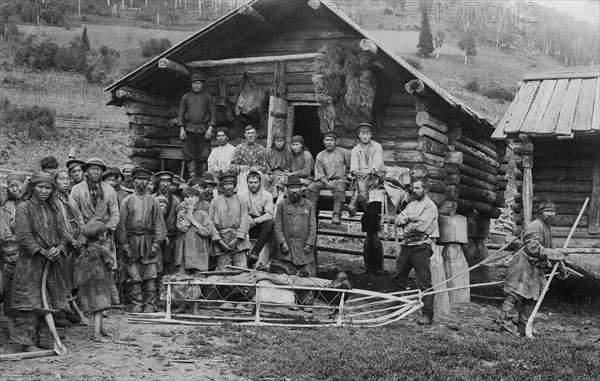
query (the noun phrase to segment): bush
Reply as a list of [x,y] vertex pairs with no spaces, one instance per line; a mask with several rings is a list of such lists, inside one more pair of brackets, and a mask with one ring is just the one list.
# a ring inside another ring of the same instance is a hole
[[403,57],[404,60],[408,63],[414,68],[418,70],[420,70],[424,67],[423,66],[420,60],[416,58],[410,57]]
[[139,21],[152,22],[156,19],[155,16],[149,13],[145,12],[137,12],[135,15],[135,20]]
[[0,125],[15,132],[24,133],[31,138],[39,140],[45,140],[57,136],[55,125],[56,112],[50,108],[36,105],[32,106],[17,106],[10,103],[7,99],[3,99],[0,103]]
[[386,7],[383,11],[383,14],[386,15],[393,15],[394,13],[394,11],[393,10]]
[[481,90],[481,94],[488,98],[492,99],[496,99],[504,101],[511,102],[514,98],[515,94],[513,90],[509,88],[501,86],[500,84],[494,82],[485,85]]
[[142,52],[142,57],[154,57],[162,53],[168,49],[173,45],[170,40],[166,38],[158,39],[151,38],[150,40],[144,42],[140,41]]
[[473,92],[479,92],[480,90],[480,86],[477,78],[474,78],[466,83],[464,87],[465,87],[466,90]]
[[24,47],[18,51],[15,57],[15,62],[19,64],[28,66],[36,69],[43,70],[55,68],[56,57],[60,47],[56,44],[48,41],[37,42],[33,37],[28,37],[24,43]]

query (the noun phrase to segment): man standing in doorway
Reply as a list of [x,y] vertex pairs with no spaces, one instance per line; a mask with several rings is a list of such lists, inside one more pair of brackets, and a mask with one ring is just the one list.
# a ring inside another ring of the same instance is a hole
[[[427,178],[418,177],[411,180],[414,199],[396,218],[396,225],[404,229],[404,239],[401,245],[401,251],[397,258],[396,269],[393,279],[393,283],[400,287],[404,285],[411,269],[414,269],[419,289],[423,291],[430,289],[432,284],[430,265],[430,258],[433,253],[431,240],[439,237],[438,218],[438,208],[428,196],[429,184]],[[431,325],[433,318],[433,309],[434,295],[428,295],[423,297],[422,317],[418,320],[418,325]]]
[[216,105],[212,96],[206,92],[202,92],[203,84],[208,76],[203,73],[197,73],[192,75],[189,81],[192,87],[192,91],[185,94],[181,99],[178,118],[178,122],[180,139],[184,141],[183,148],[183,154],[186,161],[190,177],[193,177],[197,175],[201,176],[208,170],[207,160],[211,151],[211,139],[217,116]]

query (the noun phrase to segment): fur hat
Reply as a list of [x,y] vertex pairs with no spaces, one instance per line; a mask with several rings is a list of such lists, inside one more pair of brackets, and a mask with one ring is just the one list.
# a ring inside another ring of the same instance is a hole
[[291,143],[301,143],[303,146],[305,143],[304,139],[303,137],[299,135],[292,136]]

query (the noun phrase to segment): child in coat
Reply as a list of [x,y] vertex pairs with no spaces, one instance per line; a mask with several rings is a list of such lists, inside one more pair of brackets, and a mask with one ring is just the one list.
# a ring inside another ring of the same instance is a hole
[[94,327],[93,341],[102,342],[107,341],[102,336],[110,337],[111,335],[102,327],[102,315],[103,311],[111,307],[111,299],[112,269],[114,262],[109,252],[101,245],[106,236],[107,227],[102,222],[93,220],[82,228],[82,233],[90,243],[86,250],[75,260],[75,274],[79,292],[79,300],[82,310],[87,313],[93,313]]

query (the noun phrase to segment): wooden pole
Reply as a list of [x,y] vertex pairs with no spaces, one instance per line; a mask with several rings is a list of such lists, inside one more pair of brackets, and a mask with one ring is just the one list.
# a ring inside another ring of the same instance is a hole
[[[559,265],[562,261],[557,261],[552,270],[544,288],[527,322],[525,330],[527,338],[533,338],[532,329],[532,325],[538,310],[541,305],[543,299],[549,288],[549,286],[553,278],[557,271]],[[580,211],[577,219],[572,227],[570,232],[562,248],[567,248],[570,240],[578,224],[589,201],[589,198],[586,198],[583,206]]]
[[321,55],[321,53],[305,53],[303,54],[294,54],[275,56],[249,57],[215,60],[207,60],[186,62],[182,65],[193,68],[200,68],[233,65],[240,65],[262,63],[281,62],[295,60],[308,60],[313,59]]

